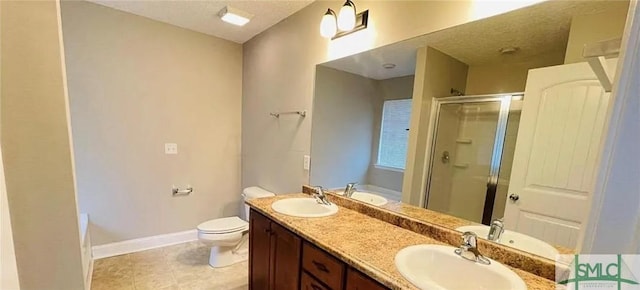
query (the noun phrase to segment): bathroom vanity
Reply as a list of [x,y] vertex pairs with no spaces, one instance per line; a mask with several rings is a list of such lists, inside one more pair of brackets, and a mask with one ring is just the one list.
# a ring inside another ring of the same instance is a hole
[[[290,194],[245,201],[251,208],[250,218],[249,273],[250,289],[298,289],[311,290],[344,289],[352,290],[357,289],[420,289],[405,278],[396,265],[396,255],[402,250],[415,245],[439,245],[448,247],[452,254],[455,246],[441,239],[440,234],[419,233],[387,221],[374,217],[354,207],[350,207],[336,196],[329,196],[330,201],[338,206],[338,211],[330,216],[311,218],[292,216],[280,213],[272,207],[273,203],[310,196],[306,194]],[[537,275],[514,266],[506,264],[526,285],[527,289],[555,289],[555,283],[541,275]],[[482,242],[480,251],[488,250]],[[525,261],[524,257],[513,259],[507,259]],[[451,274],[457,270],[453,266]]]
[[250,228],[249,287],[254,290],[261,289],[343,290],[356,290],[360,289],[377,290],[388,289],[372,279],[349,266],[330,254],[316,247],[310,242],[288,230],[271,219],[251,209],[250,218]]

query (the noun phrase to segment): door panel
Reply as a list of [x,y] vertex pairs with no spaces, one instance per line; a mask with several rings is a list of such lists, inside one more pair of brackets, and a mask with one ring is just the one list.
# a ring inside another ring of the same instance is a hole
[[[610,95],[604,91],[587,63],[578,63],[530,70],[527,82],[509,186],[509,194],[519,195],[518,201],[507,200],[505,208],[505,223],[507,228],[530,235],[554,244],[575,248],[577,239],[588,210],[597,159],[600,153],[601,141]],[[615,59],[608,64],[611,69],[615,70]]]
[[270,249],[271,231],[270,227],[271,221],[267,218],[252,210],[250,213],[249,245],[250,249],[249,262],[250,275],[249,282],[249,288],[253,290],[269,290],[270,282]]
[[298,289],[299,285],[299,280],[301,249],[301,239],[281,226],[275,223],[271,223],[271,229],[273,234],[271,238],[272,248],[272,255],[273,261],[272,266],[273,280],[272,289],[276,290],[283,289]]

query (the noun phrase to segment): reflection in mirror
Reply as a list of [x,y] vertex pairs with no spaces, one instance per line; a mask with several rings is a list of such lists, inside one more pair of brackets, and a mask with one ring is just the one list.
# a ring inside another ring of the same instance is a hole
[[[583,55],[583,46],[622,37],[628,6],[628,1],[549,1],[515,11],[429,34],[326,63],[317,66],[312,126],[312,164],[309,182],[344,192],[346,184],[357,182],[352,198],[389,209],[400,202],[464,221],[442,225],[461,230],[470,230],[490,240],[554,260],[555,254],[579,250],[582,231],[585,225],[610,96]],[[607,55],[606,68],[611,77],[615,74],[617,54]]]
[[[504,144],[515,144],[515,134],[510,134],[508,142],[506,133],[509,122],[517,124],[519,120],[514,112],[521,106],[510,107],[513,98],[522,98],[522,93],[491,96],[472,96],[441,98],[435,101],[435,118],[434,143],[431,154],[432,158],[426,204],[429,209],[463,218],[474,222],[487,224],[494,219],[502,217],[504,211],[495,207],[496,190],[500,182],[498,176],[501,168],[511,168],[511,157],[503,149]],[[512,124],[510,128],[518,128]]]
[[413,84],[413,75],[398,76],[384,72],[378,73],[371,77],[359,75],[325,66],[318,66],[316,73],[316,91],[314,103],[314,119],[319,121],[313,123],[312,145],[313,167],[311,171],[311,182],[342,192],[348,183],[357,183],[356,191],[351,197],[370,201],[375,204],[384,204],[387,200],[400,201],[403,178],[403,170],[405,166]]

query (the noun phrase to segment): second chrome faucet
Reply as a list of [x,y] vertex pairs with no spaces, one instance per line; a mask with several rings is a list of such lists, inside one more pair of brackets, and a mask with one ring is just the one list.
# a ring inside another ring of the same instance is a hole
[[477,235],[473,232],[468,232],[462,233],[462,242],[459,248],[455,250],[455,253],[465,259],[487,265],[488,265],[492,262],[480,253],[477,247]]
[[313,195],[313,196],[316,200],[318,203],[326,205],[331,205],[331,203],[327,198],[325,191],[324,193],[324,188],[321,186],[316,186],[315,188],[314,186],[315,192]]
[[351,182],[353,183],[348,183],[345,188],[344,192],[344,196],[347,197],[351,197],[356,190],[357,190],[355,186],[358,184],[355,182]]

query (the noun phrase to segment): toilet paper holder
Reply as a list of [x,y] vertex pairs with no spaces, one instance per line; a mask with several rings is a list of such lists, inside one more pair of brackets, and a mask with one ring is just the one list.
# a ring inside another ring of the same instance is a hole
[[172,194],[173,196],[188,195],[192,193],[193,191],[193,187],[189,185],[184,189],[180,189],[180,188],[174,185],[172,188]]

